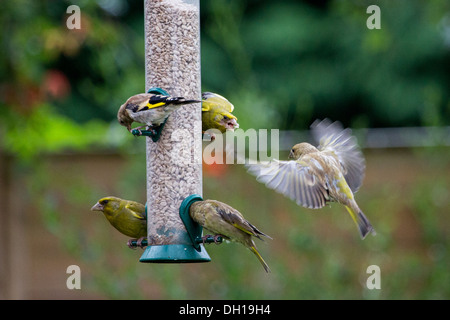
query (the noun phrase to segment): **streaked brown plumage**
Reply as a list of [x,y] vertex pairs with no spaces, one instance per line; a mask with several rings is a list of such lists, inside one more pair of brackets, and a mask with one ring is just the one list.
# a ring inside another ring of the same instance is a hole
[[262,240],[261,236],[273,239],[259,230],[244,218],[240,212],[232,207],[222,202],[214,200],[195,201],[190,208],[190,215],[193,220],[216,235],[220,235],[226,239],[238,242],[250,249],[255,255],[263,266],[266,272],[270,272],[270,268],[258,252],[252,237],[255,237]]
[[343,204],[357,225],[362,239],[370,232],[375,233],[374,229],[355,201],[353,193],[357,191],[362,184],[365,168],[365,162],[362,154],[357,145],[356,139],[352,135],[349,129],[344,130],[339,122],[332,123],[327,119],[320,122],[316,121],[312,126],[312,133],[319,142],[318,148],[308,143],[299,143],[292,147],[289,155],[290,161],[282,161],[274,160],[268,163],[255,164],[247,165],[248,171],[256,176],[260,182],[295,201],[300,206],[315,209],[324,207],[327,202],[337,202]]
[[132,129],[131,126],[133,122],[138,122],[146,125],[136,128],[138,130],[146,126],[150,128],[152,127],[156,127],[162,124],[172,112],[181,107],[182,105],[202,102],[198,100],[188,100],[182,97],[176,97],[147,93],[141,93],[131,97],[119,108],[117,116],[119,123],[127,128],[131,133]]

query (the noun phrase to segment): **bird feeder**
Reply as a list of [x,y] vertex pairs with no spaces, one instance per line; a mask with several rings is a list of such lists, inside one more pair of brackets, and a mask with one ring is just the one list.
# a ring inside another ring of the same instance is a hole
[[[157,137],[153,134],[148,134],[146,138],[147,176],[147,211],[148,245],[140,259],[141,262],[206,262],[211,260],[202,243],[197,242],[201,227],[189,219],[189,206],[194,202],[202,199],[202,171],[201,152],[202,142],[201,119],[201,105],[197,103],[183,106],[171,114],[159,132]],[[144,0],[146,76],[146,91],[201,100],[200,57],[200,23],[199,0]]]

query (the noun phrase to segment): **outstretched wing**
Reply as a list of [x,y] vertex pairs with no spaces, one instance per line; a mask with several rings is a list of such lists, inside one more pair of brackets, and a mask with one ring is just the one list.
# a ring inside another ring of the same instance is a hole
[[344,129],[340,122],[332,122],[328,119],[320,121],[316,120],[311,126],[313,136],[319,144],[318,149],[322,152],[335,157],[340,162],[344,176],[352,192],[356,192],[359,188],[361,186],[365,171],[365,162],[364,157],[358,146],[356,138],[351,133],[350,129]]
[[267,163],[251,164],[246,165],[248,172],[256,176],[257,180],[272,189],[282,194],[304,207],[316,209],[324,206],[329,199],[327,190],[325,184],[312,172],[307,164],[301,161],[283,161],[273,160]]

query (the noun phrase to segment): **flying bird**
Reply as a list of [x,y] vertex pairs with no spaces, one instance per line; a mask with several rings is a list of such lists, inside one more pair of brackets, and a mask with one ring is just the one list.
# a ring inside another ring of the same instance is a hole
[[251,164],[246,165],[248,172],[256,176],[259,182],[293,200],[299,205],[307,208],[316,209],[322,208],[329,202],[338,202],[346,208],[358,228],[360,235],[364,239],[368,233],[376,233],[368,219],[361,210],[354,198],[354,194],[361,186],[365,170],[365,161],[362,153],[358,147],[356,139],[351,133],[350,129],[344,129],[339,122],[332,123],[329,119],[321,121],[316,121],[311,125],[312,133],[319,143],[317,147],[305,142],[299,143],[293,146],[290,152],[288,161],[273,160],[265,163]]

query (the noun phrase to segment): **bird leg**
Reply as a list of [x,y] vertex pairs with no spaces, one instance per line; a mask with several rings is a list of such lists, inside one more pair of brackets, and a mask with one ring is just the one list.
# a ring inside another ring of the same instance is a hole
[[145,240],[147,240],[147,237],[142,237],[138,239],[136,243],[136,247],[137,246],[143,249],[143,248],[147,246],[148,245],[144,245],[141,243]]
[[155,129],[153,128],[156,128],[152,125],[148,126],[147,127],[147,131],[151,131],[152,135],[156,135],[157,133]]
[[137,241],[137,239],[129,239],[127,242],[127,246],[131,249],[135,250],[136,249],[136,245],[132,243]]
[[204,245],[208,239],[209,238],[213,236],[209,234],[206,235],[202,237],[201,236],[202,242]]
[[141,126],[135,128],[130,131],[131,133],[133,130],[137,130],[138,131],[140,136],[142,136],[142,132],[141,129],[147,126],[145,125]]
[[[213,236],[209,234],[205,235],[206,236],[201,237],[202,241],[203,244],[207,243],[211,243],[214,242],[216,244],[221,244],[222,240],[224,237],[223,235],[219,234],[217,234]],[[213,240],[210,239],[213,238]]]
[[147,244],[143,244],[143,241],[147,240],[147,237],[142,237],[138,239],[129,239],[127,243],[127,246],[132,249],[136,249],[138,247],[143,248],[147,246]]
[[218,245],[219,244],[221,244],[223,237],[224,236],[220,234],[216,234],[214,237],[214,243]]

